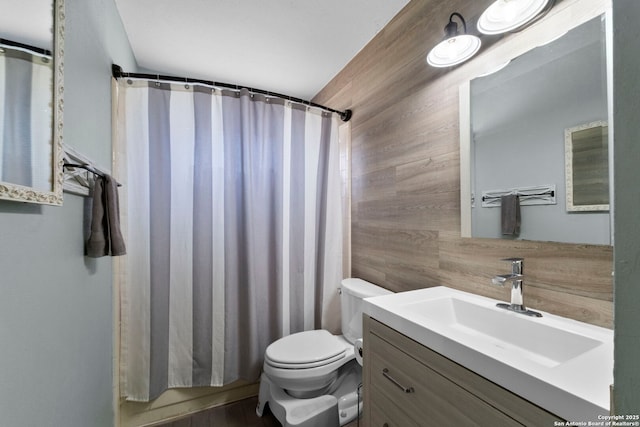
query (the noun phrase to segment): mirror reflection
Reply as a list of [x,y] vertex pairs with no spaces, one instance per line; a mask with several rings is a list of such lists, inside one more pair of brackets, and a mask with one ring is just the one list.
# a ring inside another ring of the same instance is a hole
[[565,166],[567,211],[609,211],[609,170],[608,147],[608,127],[606,122],[598,121],[571,128],[565,130]]
[[[593,122],[606,122],[608,116],[604,17],[599,17],[583,24],[548,44],[538,47],[511,61],[507,66],[492,74],[472,80],[470,84],[471,190],[473,198],[471,213],[471,236],[476,237],[503,238],[597,244],[610,244],[610,212],[590,210],[567,211],[565,183],[565,129]],[[545,194],[540,197],[521,198],[520,234],[516,236],[502,236],[500,204],[481,204],[483,194],[512,194],[520,191],[530,196],[532,188],[542,188]]]
[[61,189],[58,184],[59,166],[57,161],[59,148],[55,122],[62,119],[55,107],[60,98],[55,96],[57,80],[61,82],[61,66],[56,76],[56,43],[62,42],[54,38],[55,17],[55,5],[62,6],[62,1],[42,0],[0,0],[0,88],[0,198],[4,199],[38,203],[61,204],[62,200]]
[[52,81],[51,53],[45,50],[12,41],[7,39],[0,39],[0,101],[0,145],[0,181],[31,187],[37,190],[49,191],[52,186],[51,162],[52,156],[52,110],[51,93]]

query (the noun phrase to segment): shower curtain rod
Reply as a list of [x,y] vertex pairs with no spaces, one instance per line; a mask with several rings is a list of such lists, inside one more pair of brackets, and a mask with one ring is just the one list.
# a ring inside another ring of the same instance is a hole
[[319,108],[330,112],[339,114],[341,120],[345,122],[349,121],[352,116],[352,111],[348,109],[344,111],[335,110],[328,107],[305,100],[281,94],[259,89],[238,85],[184,77],[180,77],[157,74],[135,73],[124,72],[120,66],[116,64],[112,64],[112,74],[114,78],[128,77],[154,80],[173,81],[183,83],[198,83],[206,85],[236,90],[246,89],[251,92],[275,97],[310,106]]
[[49,50],[14,41],[8,39],[0,38],[0,44],[16,48],[27,50],[33,53],[39,54],[39,55],[51,57],[52,55],[51,51]]

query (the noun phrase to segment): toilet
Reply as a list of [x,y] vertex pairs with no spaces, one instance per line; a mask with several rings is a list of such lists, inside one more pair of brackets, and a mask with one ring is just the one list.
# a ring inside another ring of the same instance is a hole
[[336,427],[344,425],[356,418],[361,406],[359,389],[362,379],[361,365],[356,360],[355,342],[362,337],[362,299],[369,297],[387,294],[392,292],[358,278],[348,278],[341,281],[341,295],[342,335],[334,335],[325,330],[315,330],[296,333],[282,338],[269,345],[265,352],[263,370],[260,381],[259,400],[256,412],[262,417],[265,405],[269,405],[271,411],[284,427]]

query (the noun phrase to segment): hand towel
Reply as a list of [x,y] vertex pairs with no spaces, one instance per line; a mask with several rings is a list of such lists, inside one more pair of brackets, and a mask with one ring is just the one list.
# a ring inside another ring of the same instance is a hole
[[100,177],[96,177],[94,184],[91,223],[91,232],[86,247],[87,256],[96,258],[108,255],[108,244],[106,235],[108,226],[106,222],[104,199],[103,195],[104,191],[104,182]]
[[501,224],[502,234],[515,236],[519,235],[521,219],[520,216],[520,204],[518,195],[506,195],[501,197]]
[[91,232],[86,245],[87,256],[96,258],[108,255],[116,256],[126,254],[126,249],[120,228],[118,195],[117,190],[117,184],[108,174],[103,177],[97,177],[94,184],[91,227]]
[[126,250],[125,243],[121,233],[118,190],[117,191],[118,183],[109,175],[105,175],[104,179],[105,181],[107,213],[109,228],[109,238],[111,255],[115,256],[126,255]]

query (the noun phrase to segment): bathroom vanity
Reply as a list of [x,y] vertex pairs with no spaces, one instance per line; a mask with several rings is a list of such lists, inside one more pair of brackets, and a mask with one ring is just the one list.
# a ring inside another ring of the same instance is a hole
[[373,427],[465,425],[494,426],[552,426],[561,421],[589,421],[608,414],[608,387],[612,380],[612,331],[544,313],[542,318],[532,318],[496,308],[494,300],[443,287],[436,287],[365,300],[363,324],[364,348],[363,376],[365,425]]
[[365,400],[364,407],[370,427],[467,425],[494,426],[532,426],[536,425],[553,426],[560,418],[491,382],[377,321],[366,316],[364,324],[368,350],[365,354],[364,373]]

